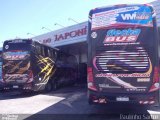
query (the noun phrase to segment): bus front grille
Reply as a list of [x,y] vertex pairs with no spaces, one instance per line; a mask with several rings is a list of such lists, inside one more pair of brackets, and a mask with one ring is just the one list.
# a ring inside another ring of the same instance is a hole
[[95,60],[96,58],[95,63],[96,67],[100,72],[104,72],[111,73],[109,72],[118,73],[142,73],[146,72],[149,68],[150,67],[148,54],[147,53],[143,47],[135,47],[133,48],[127,48],[120,50],[122,49],[112,50],[108,50],[101,52],[100,53],[96,55]]

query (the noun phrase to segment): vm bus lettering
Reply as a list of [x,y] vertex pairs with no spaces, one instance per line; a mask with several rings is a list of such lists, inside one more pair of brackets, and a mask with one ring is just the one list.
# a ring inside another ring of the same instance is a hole
[[151,15],[151,13],[141,12],[143,13],[139,12],[141,13],[136,13],[136,12],[132,14],[121,14],[122,19],[125,20],[144,20],[149,19],[149,18]]

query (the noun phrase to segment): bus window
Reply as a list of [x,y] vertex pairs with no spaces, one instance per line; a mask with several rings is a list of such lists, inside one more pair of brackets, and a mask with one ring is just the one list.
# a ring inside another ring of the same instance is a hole
[[41,52],[44,57],[45,55],[45,53],[44,46],[41,46]]
[[36,43],[35,46],[36,50],[38,54],[41,54],[41,50],[39,44]]
[[49,48],[47,51],[48,56],[51,57],[51,50]]

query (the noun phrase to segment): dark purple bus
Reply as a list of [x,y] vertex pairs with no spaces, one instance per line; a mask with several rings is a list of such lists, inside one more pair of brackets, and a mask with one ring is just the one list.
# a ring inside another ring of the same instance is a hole
[[118,5],[99,8],[94,9],[90,11],[89,15],[88,30],[88,99],[90,104],[97,103],[125,103],[136,103],[146,105],[154,105],[159,103],[159,55],[158,51],[159,47],[158,36],[158,31],[156,23],[156,17],[153,8],[149,5],[143,4],[126,5]]

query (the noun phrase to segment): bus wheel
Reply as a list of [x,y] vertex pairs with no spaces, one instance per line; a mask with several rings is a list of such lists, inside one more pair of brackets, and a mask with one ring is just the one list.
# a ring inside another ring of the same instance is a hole
[[53,91],[57,90],[58,86],[57,82],[53,82],[52,87]]
[[45,87],[45,92],[48,92],[52,91],[52,86],[51,82],[48,82]]
[[89,105],[92,105],[93,103],[93,101],[89,96],[88,101]]

